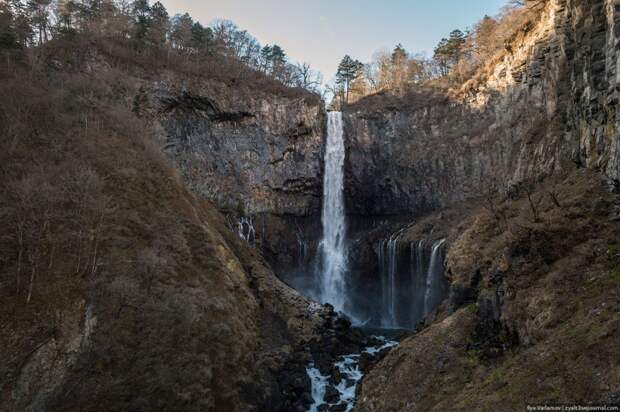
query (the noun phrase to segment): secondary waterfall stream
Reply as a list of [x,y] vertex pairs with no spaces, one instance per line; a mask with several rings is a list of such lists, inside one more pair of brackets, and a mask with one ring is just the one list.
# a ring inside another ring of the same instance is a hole
[[432,312],[441,302],[447,294],[447,282],[444,277],[443,258],[444,260],[443,248],[445,238],[432,242],[422,240],[415,242],[402,242],[401,238],[405,229],[401,229],[382,241],[378,242],[376,250],[379,262],[382,295],[381,300],[381,327],[386,328],[404,328],[415,329],[418,322],[422,320]]
[[323,237],[320,243],[321,269],[321,282],[320,297],[322,302],[332,304],[336,311],[341,312],[344,308],[346,300],[346,276],[347,254],[345,239],[346,231],[344,199],[344,169],[345,151],[343,135],[342,112],[328,112],[327,137],[325,151],[325,164],[323,194],[322,221]]

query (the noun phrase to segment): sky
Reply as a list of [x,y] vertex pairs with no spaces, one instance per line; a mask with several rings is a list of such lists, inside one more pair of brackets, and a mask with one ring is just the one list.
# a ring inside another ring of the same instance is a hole
[[369,62],[376,50],[391,49],[400,42],[410,53],[424,52],[431,54],[435,45],[453,29],[465,29],[472,26],[485,15],[496,15],[508,0],[296,0],[160,0],[166,7],[170,15],[187,12],[195,19],[206,25],[217,19],[228,19],[249,32],[263,45],[276,43],[284,49],[291,61],[298,62],[307,62],[316,70],[322,71],[325,81],[333,78],[340,60],[346,54],[363,62]]

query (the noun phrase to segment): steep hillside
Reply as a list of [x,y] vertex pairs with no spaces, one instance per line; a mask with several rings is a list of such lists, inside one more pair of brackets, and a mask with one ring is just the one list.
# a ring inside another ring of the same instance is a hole
[[[164,68],[123,58],[136,55],[118,45],[103,46],[86,40],[83,44],[54,42],[37,51],[36,67],[13,61],[3,73],[0,82],[2,124],[0,216],[4,230],[0,239],[0,325],[3,331],[0,341],[0,410],[100,410],[103,404],[106,410],[289,410],[308,402],[309,381],[305,373],[305,347],[332,319],[328,310],[313,304],[279,281],[261,257],[234,232],[214,205],[190,192],[182,177],[162,151],[159,126],[132,111],[141,92],[157,77],[189,82],[194,76],[172,65]],[[237,119],[224,117],[218,120],[221,128]],[[286,99],[275,90],[272,99]]]
[[426,325],[381,361],[364,380],[357,411],[434,410],[520,411],[527,404],[617,403],[620,399],[620,353],[617,343],[620,338],[620,279],[618,275],[618,255],[620,198],[606,190],[604,179],[589,171],[581,170],[548,181],[532,192],[523,191],[513,199],[496,203],[496,214],[481,205],[466,211],[449,209],[429,215],[403,235],[401,242],[419,238],[419,230],[426,230],[436,237],[446,237],[450,244],[446,261],[447,276],[451,283],[450,296],[438,312],[426,319]]

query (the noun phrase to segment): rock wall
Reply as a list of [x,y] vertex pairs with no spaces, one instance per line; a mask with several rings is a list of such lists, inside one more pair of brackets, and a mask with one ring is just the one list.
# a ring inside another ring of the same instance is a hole
[[255,234],[253,242],[283,278],[296,277],[300,261],[306,262],[320,235],[320,215],[322,188],[322,162],[325,110],[322,101],[315,95],[300,91],[284,96],[264,91],[250,91],[204,80],[198,84],[181,88],[164,83],[157,83],[144,88],[135,100],[138,112],[152,119],[159,130],[161,145],[177,166],[184,180],[193,191],[212,201],[230,217],[229,225],[234,229],[240,218],[250,219],[254,225]]
[[427,211],[498,190],[505,190],[524,181],[548,175],[575,164],[601,170],[613,181],[620,181],[619,136],[616,114],[618,95],[618,37],[620,33],[618,6],[611,0],[555,0],[550,2],[538,21],[522,29],[503,56],[490,64],[460,90],[456,97],[443,95],[423,89],[405,97],[372,96],[346,108],[345,131],[348,152],[346,198],[350,213],[364,215],[400,215]]
[[221,208],[249,215],[260,213],[302,216],[312,215],[320,211],[320,198],[322,190],[322,139],[325,113],[322,103],[317,97],[308,93],[290,97],[239,90],[208,82],[190,89],[179,89],[159,83],[146,90],[136,99],[142,110],[149,112],[160,127],[162,143],[166,151],[175,161],[185,179],[196,192],[213,201]]

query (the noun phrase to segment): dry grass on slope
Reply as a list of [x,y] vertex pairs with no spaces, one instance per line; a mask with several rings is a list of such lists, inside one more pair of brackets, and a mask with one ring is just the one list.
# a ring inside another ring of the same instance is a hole
[[[187,191],[155,143],[150,126],[129,110],[137,83],[119,69],[112,67],[103,72],[70,72],[13,69],[0,77],[0,166],[0,218],[3,230],[0,239],[0,360],[0,409],[21,410],[30,407],[58,410],[117,410],[167,409],[232,410],[262,403],[266,387],[274,383],[271,374],[295,342],[292,332],[307,332],[313,322],[303,317],[305,300],[277,281],[259,258],[229,232],[221,215]],[[258,333],[265,319],[277,320],[290,328],[277,338]],[[269,351],[285,354],[276,360]]]
[[[535,189],[523,188],[515,199],[496,203],[493,208],[480,207],[458,225],[445,227],[430,217],[424,222],[436,225],[435,231],[450,236],[447,267],[454,291],[470,290],[469,294],[451,296],[452,305],[461,306],[455,313],[438,317],[439,321],[406,341],[375,368],[364,381],[359,410],[437,410],[521,411],[526,404],[603,402],[612,400],[620,391],[620,352],[617,343],[620,339],[620,259],[620,203],[617,195],[609,192],[600,176],[584,169],[561,177],[551,178]],[[380,381],[389,381],[390,385],[378,386]]]
[[105,66],[114,69],[126,77],[130,76],[153,82],[175,82],[190,88],[192,83],[210,82],[220,84],[227,88],[232,89],[238,94],[279,96],[293,98],[302,98],[317,105],[320,101],[320,96],[300,87],[289,87],[266,74],[252,68],[235,58],[216,53],[201,55],[188,54],[169,49],[162,49],[135,44],[130,41],[88,33],[82,33],[66,40],[61,38],[51,41],[38,50],[38,64],[59,68],[64,72],[80,72],[98,69],[97,65]]

